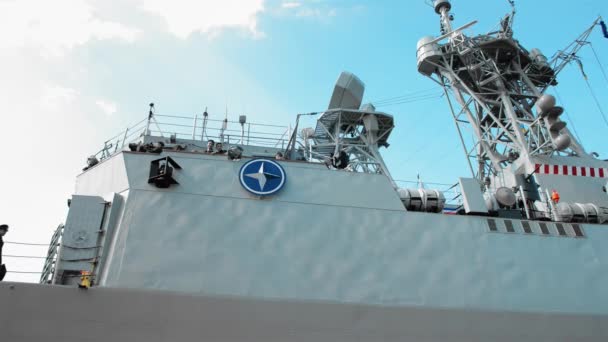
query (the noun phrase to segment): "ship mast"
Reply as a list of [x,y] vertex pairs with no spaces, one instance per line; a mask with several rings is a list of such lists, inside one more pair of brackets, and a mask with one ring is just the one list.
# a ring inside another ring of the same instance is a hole
[[[555,105],[555,98],[544,94],[548,87],[556,84],[556,73],[542,53],[537,49],[525,50],[513,36],[512,27],[515,9],[503,19],[497,31],[473,37],[466,36],[463,31],[477,22],[471,23],[457,29],[452,28],[453,17],[450,13],[452,6],[449,0],[435,0],[432,5],[440,17],[441,37],[424,37],[419,41],[417,52],[419,72],[429,77],[442,86],[446,94],[466,152],[475,177],[482,181],[488,177],[499,176],[516,161],[524,161],[537,156],[550,157],[557,154],[567,156],[590,158],[583,148],[570,133],[559,117],[564,109]],[[472,129],[474,138],[472,143],[466,141],[462,133],[467,127]],[[477,162],[478,168],[473,167],[473,162]]]

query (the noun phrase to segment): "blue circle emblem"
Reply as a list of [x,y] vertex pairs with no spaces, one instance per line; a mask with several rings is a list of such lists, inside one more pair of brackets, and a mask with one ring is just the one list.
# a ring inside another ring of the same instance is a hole
[[248,191],[253,194],[260,196],[272,195],[282,189],[286,180],[286,174],[281,165],[274,161],[267,159],[253,159],[244,164],[241,168],[239,174],[239,179],[242,186]]

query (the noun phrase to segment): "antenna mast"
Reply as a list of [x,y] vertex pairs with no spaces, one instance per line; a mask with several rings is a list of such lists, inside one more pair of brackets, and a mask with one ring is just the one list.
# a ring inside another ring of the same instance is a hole
[[417,47],[418,71],[441,85],[457,106],[450,106],[460,133],[465,128],[471,128],[474,134],[473,142],[469,142],[460,134],[471,164],[477,163],[478,167],[474,174],[483,183],[486,177],[501,177],[504,170],[521,168],[533,157],[549,157],[556,154],[583,157],[589,157],[580,145],[570,134],[565,123],[559,119],[564,109],[555,105],[555,98],[543,94],[549,86],[558,84],[555,80],[558,70],[552,67],[545,56],[537,49],[527,50],[514,39],[512,27],[515,12],[514,1],[508,0],[514,10],[502,20],[498,31],[473,37],[466,36],[463,31],[475,22],[454,30],[452,26],[453,16],[450,12],[452,8],[450,0],[435,0],[432,7],[440,17],[441,37],[425,37],[420,40]]

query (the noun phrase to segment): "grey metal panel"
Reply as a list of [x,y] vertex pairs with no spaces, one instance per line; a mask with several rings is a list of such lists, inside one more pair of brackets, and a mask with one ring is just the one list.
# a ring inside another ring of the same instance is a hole
[[[288,174],[288,185],[275,196],[262,199],[250,195],[239,186],[237,175],[241,162],[231,162],[222,157],[172,153],[184,168],[176,173],[181,185],[161,190],[147,184],[149,163],[156,155],[125,153],[131,188],[109,251],[103,283],[110,286],[175,290],[197,293],[305,300],[332,300],[368,304],[433,306],[458,309],[469,308],[493,310],[541,311],[608,314],[608,275],[604,271],[608,265],[608,231],[605,226],[582,225],[587,237],[580,239],[543,236],[536,222],[531,223],[534,234],[498,234],[489,232],[486,218],[406,212],[387,178],[383,176],[324,170],[324,166],[293,162],[281,162]],[[506,231],[502,220],[498,225],[500,231]],[[567,297],[563,293],[577,293]]]
[[72,195],[70,207],[64,229],[59,254],[55,282],[60,280],[64,271],[92,271],[94,263],[98,254],[100,231],[106,204],[103,198],[98,196],[90,196]]
[[[599,206],[608,206],[608,195],[602,189],[608,180],[608,178],[592,177],[586,177],[580,176],[580,170],[578,176],[570,176],[536,173],[535,177],[539,185],[544,189],[558,189],[562,202],[583,203],[594,203]],[[526,167],[529,174],[535,171],[536,164],[563,165],[585,167],[606,168],[608,164],[604,161],[591,158],[577,158],[558,156],[553,156],[550,158],[543,158],[539,157],[531,158]]]
[[113,193],[119,193],[129,188],[123,153],[119,153],[109,158],[104,160],[99,164],[79,175],[76,180],[76,185],[75,194],[81,195],[102,196]]
[[[265,201],[135,190],[130,193],[124,219],[106,282],[107,286],[164,289],[200,293],[284,299],[322,300],[391,305],[414,305],[495,310],[541,311],[608,314],[608,278],[603,271],[608,257],[607,249],[591,248],[588,239],[548,238],[538,235],[489,233],[486,218],[274,202],[270,199]],[[603,226],[585,225],[585,230],[595,232],[594,241],[608,243],[608,230]],[[572,295],[564,296],[564,289],[568,289]]]
[[487,213],[488,211],[485,201],[482,194],[478,180],[471,178],[459,178],[459,182],[463,199],[463,203],[464,207],[466,213]]
[[[121,206],[120,214],[116,222],[113,234],[107,237],[107,241],[108,249],[103,261],[99,266],[100,270],[99,276],[96,280],[98,284],[102,284],[107,283],[109,278],[115,277],[120,267],[120,261],[123,257],[126,246],[126,238],[128,235],[128,223],[131,217],[130,212],[126,210],[126,206],[124,202]],[[121,195],[126,201],[129,195],[129,191],[125,191]]]
[[[562,202],[583,203],[593,203],[599,206],[608,206],[608,196],[602,189],[608,179],[604,178],[579,177],[541,174],[535,175],[540,186],[545,189],[558,189]],[[569,178],[576,178],[576,182],[574,182]]]
[[457,310],[415,306],[393,307],[348,304],[332,302],[274,301],[234,297],[196,296],[155,291],[96,288],[81,290],[76,288],[15,283],[0,283],[0,303],[11,310],[0,310],[0,329],[3,341],[18,342],[49,341],[130,342],[229,341],[233,342],[282,341],[288,342],[311,341],[323,342],[380,341],[519,341],[523,342],[554,341],[606,341],[608,337],[608,315],[567,315],[551,313],[531,313],[480,311],[468,309]]
[[[333,170],[328,170],[324,165],[284,161],[280,163],[287,173],[287,181],[282,191],[270,200],[275,201],[369,208],[387,209],[405,211],[399,197],[386,176],[377,174],[367,174]],[[157,159],[157,155],[134,153],[124,153],[130,189],[149,190],[168,192],[177,192],[210,196],[260,200],[259,198],[244,190],[238,181],[238,173],[241,166],[250,159],[229,162],[225,156],[212,156],[176,153],[162,155],[170,155],[183,168],[173,174],[180,185],[162,191],[147,183],[150,161]]]
[[117,229],[117,226],[124,209],[123,204],[124,201],[122,195],[114,193],[112,197],[112,201],[108,203],[109,211],[107,214],[107,220],[105,220],[102,234],[103,238],[100,241],[99,259],[98,263],[101,267],[97,268],[94,276],[98,279],[103,279],[103,265],[105,265],[108,258],[114,235]]

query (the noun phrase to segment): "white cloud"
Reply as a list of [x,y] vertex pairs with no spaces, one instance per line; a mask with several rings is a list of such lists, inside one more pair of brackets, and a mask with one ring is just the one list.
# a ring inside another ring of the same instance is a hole
[[128,27],[116,22],[102,20],[94,16],[94,8],[88,3],[82,0],[59,0],[47,1],[25,0],[6,0],[0,2],[0,41],[3,47],[31,47],[42,48],[42,52],[57,55],[63,54],[66,50],[85,43],[92,39],[119,39],[131,42],[140,34],[140,30]]
[[301,17],[309,17],[320,18],[335,17],[338,11],[334,8],[328,8],[324,9],[320,8],[302,8],[295,12],[296,16]]
[[162,0],[139,0],[143,10],[160,16],[166,21],[169,31],[176,36],[182,39],[186,39],[191,33],[198,32],[213,35],[219,31],[226,28],[235,28],[244,30],[256,38],[262,37],[263,33],[257,28],[257,15],[264,10],[264,0],[224,0],[220,2],[210,1],[199,1],[177,0],[170,1]]
[[103,100],[99,99],[95,103],[106,115],[110,116],[117,112],[117,105],[114,103],[110,101]]
[[[275,12],[276,14],[281,15],[295,16],[301,18],[308,18],[322,21],[326,21],[333,17],[337,16],[338,12],[338,8],[331,6],[323,0],[303,0],[301,1],[286,1],[282,2]],[[341,7],[342,10],[351,8],[347,6],[348,7]]]
[[65,87],[55,84],[47,84],[42,85],[41,108],[48,110],[55,110],[66,106],[74,102],[79,94],[77,90],[71,88]]
[[301,6],[302,4],[299,2],[283,2],[281,5],[282,8],[296,8]]

